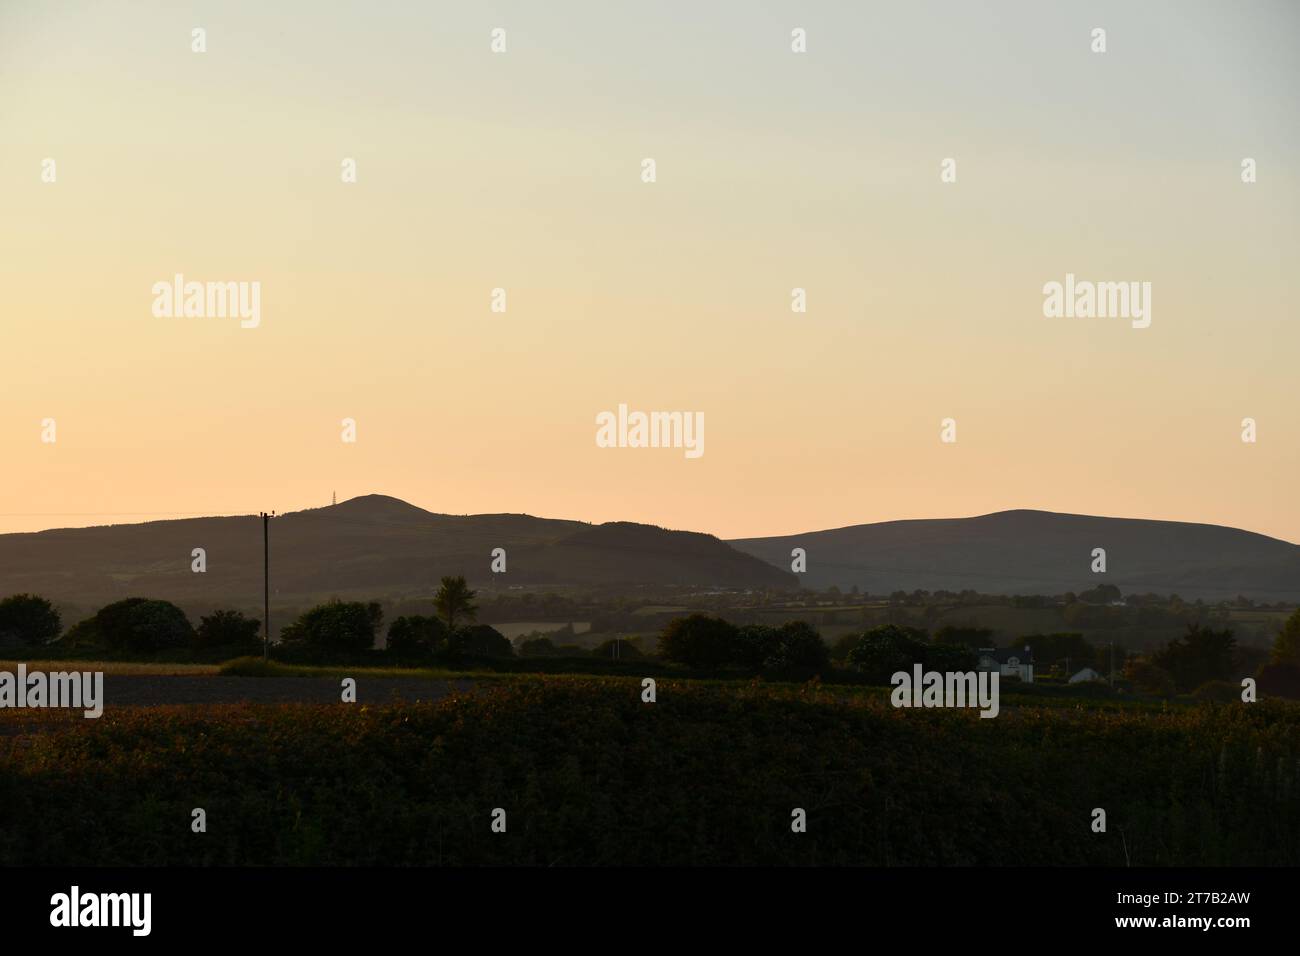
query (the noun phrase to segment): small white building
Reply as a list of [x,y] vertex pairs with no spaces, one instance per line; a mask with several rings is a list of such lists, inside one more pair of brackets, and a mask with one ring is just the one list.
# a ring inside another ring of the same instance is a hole
[[1099,681],[1104,680],[1104,676],[1089,666],[1081,670],[1069,678],[1068,682],[1072,684],[1090,681]]
[[979,657],[978,670],[992,672],[996,671],[1003,677],[1011,677],[1027,683],[1033,683],[1033,661],[1031,649],[1027,645],[1023,651],[1012,649],[981,648],[978,652]]

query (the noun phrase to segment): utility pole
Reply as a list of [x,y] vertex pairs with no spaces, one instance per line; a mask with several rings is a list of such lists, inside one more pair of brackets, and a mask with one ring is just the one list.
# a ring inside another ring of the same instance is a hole
[[270,623],[269,592],[269,515],[263,511],[261,515],[263,527],[264,551],[264,662],[268,659]]

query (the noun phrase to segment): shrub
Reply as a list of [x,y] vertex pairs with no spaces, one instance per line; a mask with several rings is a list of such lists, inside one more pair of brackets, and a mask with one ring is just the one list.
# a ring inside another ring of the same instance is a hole
[[1229,681],[1216,680],[1203,683],[1193,691],[1191,696],[1197,701],[1206,702],[1236,702],[1241,700],[1242,687]]
[[840,662],[845,661],[852,650],[858,644],[862,637],[861,633],[850,633],[843,635],[832,644],[830,650],[830,656],[833,661]]
[[697,613],[686,617],[674,619],[666,626],[659,639],[661,655],[667,660],[692,667],[713,669],[721,667],[735,658],[736,629],[728,622],[720,618]]
[[59,613],[48,600],[32,594],[17,594],[0,601],[0,646],[13,646],[17,645],[32,646],[44,644],[57,638],[61,630],[61,621]]
[[448,653],[451,660],[458,660],[468,657],[512,657],[514,653],[513,646],[500,632],[486,624],[477,624],[457,628],[450,636],[448,642]]
[[734,636],[731,657],[734,662],[754,669],[761,669],[769,655],[776,649],[778,628],[757,624],[749,624],[737,628]]
[[242,648],[250,648],[260,643],[260,635],[261,621],[247,617],[239,610],[217,610],[212,615],[201,617],[199,626],[196,632],[197,645],[201,648],[221,647]]
[[182,610],[171,602],[137,598],[129,598],[103,607],[92,618],[73,626],[60,642],[60,647],[68,649],[101,649],[118,652],[149,653],[193,644],[196,638],[195,631]]
[[1259,670],[1257,677],[1257,685],[1261,696],[1286,698],[1300,701],[1300,664],[1278,663],[1270,663]]
[[441,652],[445,649],[448,636],[446,625],[437,617],[417,615],[397,617],[388,628],[386,648],[394,656],[412,659],[431,656]]
[[811,625],[801,621],[788,622],[774,631],[762,663],[762,669],[765,674],[775,677],[803,680],[819,674],[829,666],[829,651],[821,636]]
[[1296,609],[1290,616],[1277,636],[1271,654],[1271,664],[1290,664],[1300,666],[1300,609]]
[[336,599],[307,611],[281,633],[281,640],[287,644],[304,644],[320,650],[347,652],[363,651],[373,648],[383,615],[379,602],[343,602]]
[[527,658],[536,657],[555,657],[559,655],[559,650],[550,638],[542,636],[540,637],[519,639],[517,646],[518,656]]
[[1207,681],[1224,679],[1231,674],[1234,666],[1235,640],[1232,629],[1217,630],[1194,623],[1189,625],[1186,634],[1170,643],[1152,656],[1152,663],[1171,674],[1179,691],[1187,692]]
[[847,662],[858,670],[872,683],[888,684],[893,674],[899,671],[910,671],[914,663],[924,663],[926,659],[926,645],[924,641],[924,632],[891,624],[885,624],[869,630],[862,635],[847,657]]
[[1126,662],[1125,677],[1138,692],[1171,698],[1176,692],[1176,687],[1172,674],[1157,665],[1145,660],[1133,659]]

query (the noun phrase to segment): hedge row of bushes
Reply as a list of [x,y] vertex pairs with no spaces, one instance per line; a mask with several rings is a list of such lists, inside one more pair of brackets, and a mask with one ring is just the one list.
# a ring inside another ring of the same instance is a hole
[[[533,679],[417,706],[309,706],[121,711],[43,735],[0,737],[0,859],[11,864],[549,864],[1191,865],[1300,863],[1300,706],[1284,703],[1205,705],[1169,713],[1017,708],[988,721],[968,712],[896,710],[875,700],[835,701],[827,690],[734,685],[726,689],[663,680],[656,703],[643,703],[639,681]],[[191,810],[206,809],[207,833],[191,833]],[[793,809],[807,811],[807,833],[791,832]],[[1092,832],[1093,809],[1107,811],[1107,832]],[[491,832],[491,814],[506,810],[507,833]]]

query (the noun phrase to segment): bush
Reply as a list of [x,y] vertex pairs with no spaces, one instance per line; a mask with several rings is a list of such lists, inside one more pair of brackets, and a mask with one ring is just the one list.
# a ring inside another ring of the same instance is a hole
[[1189,625],[1186,633],[1152,656],[1152,663],[1171,674],[1179,692],[1187,692],[1208,681],[1225,679],[1232,673],[1234,665],[1235,641],[1232,629],[1217,630],[1194,623]]
[[260,643],[261,620],[248,618],[239,610],[217,610],[212,615],[201,617],[199,626],[196,632],[197,646],[201,648],[225,647],[250,649]]
[[261,657],[245,656],[223,663],[220,669],[220,674],[224,676],[265,677],[283,676],[282,665],[272,661],[264,661]]
[[170,602],[138,598],[129,598],[101,608],[94,616],[73,627],[59,643],[61,649],[83,650],[90,649],[147,654],[167,649],[184,647],[195,643],[196,633],[181,609]]
[[447,626],[437,617],[417,615],[399,617],[393,621],[388,630],[386,648],[393,656],[409,659],[430,657],[445,650],[448,634]]
[[763,668],[765,661],[776,648],[778,639],[777,635],[778,629],[760,624],[752,624],[739,627],[735,632],[732,644],[731,661],[756,670]]
[[44,644],[57,638],[61,630],[61,621],[59,613],[48,600],[32,594],[17,594],[0,601],[0,646],[34,646]]
[[559,656],[560,651],[551,639],[545,636],[541,637],[519,639],[517,646],[517,655],[524,658],[543,657],[554,657]]
[[1242,687],[1229,681],[1216,680],[1203,683],[1193,691],[1191,696],[1197,701],[1206,702],[1241,702]]
[[1277,664],[1290,664],[1300,666],[1300,609],[1296,609],[1290,616],[1276,637],[1272,650],[1270,663]]
[[1138,692],[1171,698],[1176,692],[1176,686],[1172,675],[1162,668],[1148,661],[1132,659],[1126,663],[1125,677]]
[[790,622],[775,630],[762,663],[763,673],[769,676],[795,680],[804,680],[819,674],[829,666],[829,650],[819,634],[811,625],[801,621]]
[[924,640],[924,632],[887,623],[872,629],[863,634],[848,655],[847,662],[873,683],[888,685],[893,674],[900,671],[910,671],[915,663],[925,663],[927,646]]
[[1270,663],[1259,670],[1257,677],[1257,686],[1262,696],[1279,697],[1294,700],[1300,700],[1300,665],[1288,663]]
[[343,602],[336,599],[307,611],[281,633],[281,640],[287,644],[303,644],[321,650],[345,652],[365,651],[374,647],[377,632],[383,617],[382,606],[377,602]]
[[857,646],[862,637],[861,633],[849,633],[843,635],[832,644],[830,650],[830,656],[833,661],[844,662],[853,648]]
[[675,619],[666,626],[659,639],[661,656],[670,661],[696,668],[713,669],[719,668],[735,659],[737,631],[731,624],[723,619],[698,613]]
[[460,660],[467,657],[512,657],[514,653],[513,646],[500,632],[486,624],[477,624],[457,628],[450,636],[448,643],[448,657],[452,660]]

